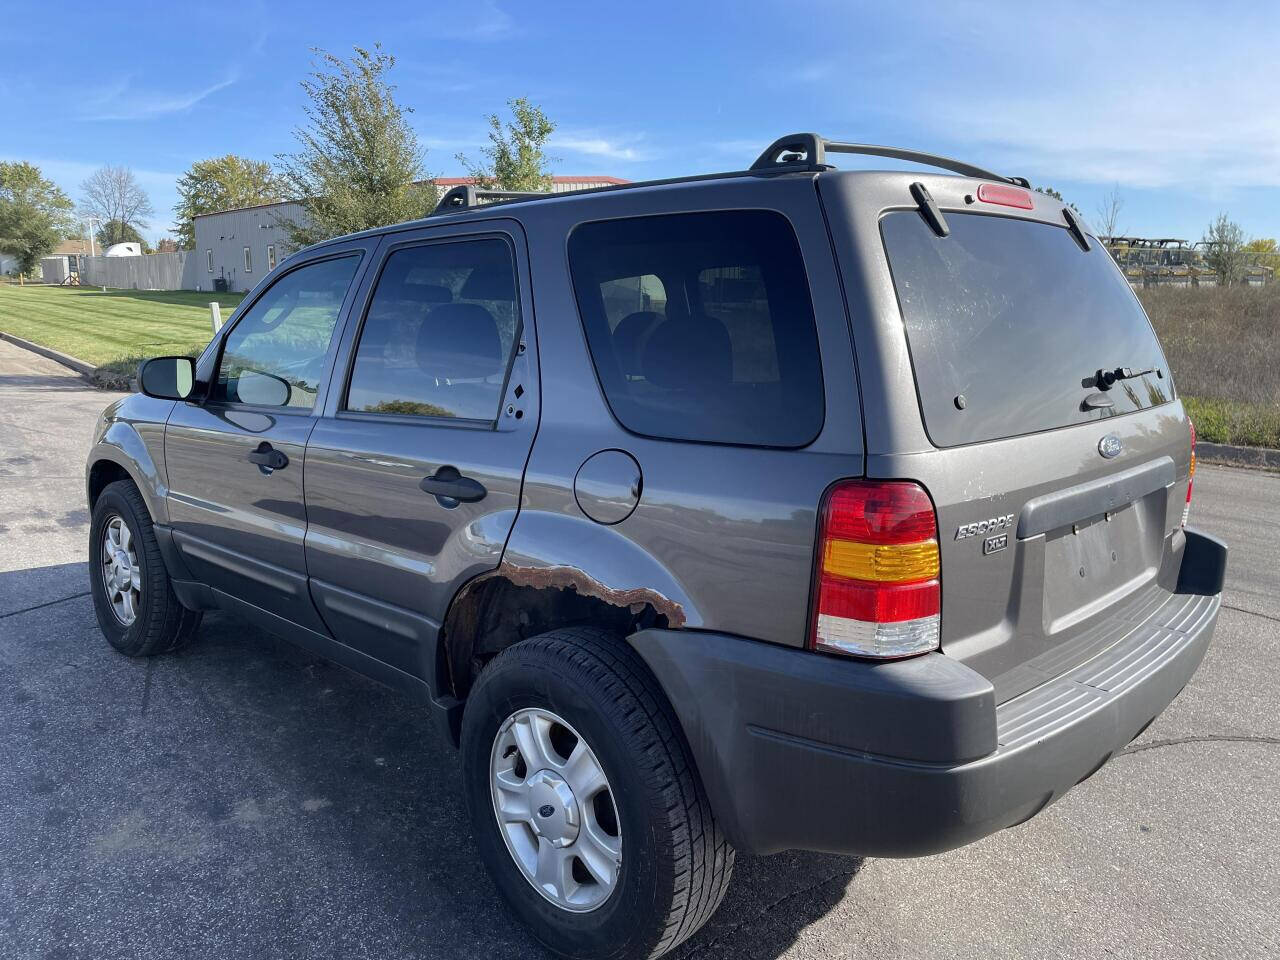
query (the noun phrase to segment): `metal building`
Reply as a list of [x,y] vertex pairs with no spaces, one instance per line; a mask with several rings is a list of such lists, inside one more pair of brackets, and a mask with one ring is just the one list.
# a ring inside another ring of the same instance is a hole
[[[222,289],[233,292],[246,292],[291,252],[286,223],[304,219],[303,207],[296,201],[285,201],[200,215],[194,218],[195,248],[191,253],[184,274],[184,286],[190,283],[194,289],[206,291]],[[628,181],[608,176],[575,176],[554,176],[552,190],[557,193],[622,184]],[[450,188],[475,182],[470,178],[440,178],[435,181],[438,194],[443,195]]]

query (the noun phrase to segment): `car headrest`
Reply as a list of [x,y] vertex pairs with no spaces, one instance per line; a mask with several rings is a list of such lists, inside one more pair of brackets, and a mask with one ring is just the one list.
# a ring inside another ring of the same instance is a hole
[[658,386],[670,389],[691,389],[725,385],[733,379],[732,343],[723,322],[704,314],[694,314],[687,319],[675,318],[666,320],[652,331],[643,347],[641,365],[645,379]]
[[416,346],[416,362],[425,375],[441,380],[480,379],[500,374],[503,369],[501,341],[495,319],[485,308],[475,304],[449,303],[434,307],[420,326]]
[[472,270],[459,291],[459,298],[469,300],[515,301],[514,279],[509,261],[498,263],[483,263]]
[[638,311],[625,316],[618,324],[612,335],[615,355],[623,376],[641,375],[641,358],[644,345],[652,331],[665,320],[663,315],[653,311]]

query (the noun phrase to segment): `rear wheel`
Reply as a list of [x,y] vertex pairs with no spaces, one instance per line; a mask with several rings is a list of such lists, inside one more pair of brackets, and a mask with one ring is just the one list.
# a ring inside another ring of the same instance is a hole
[[184,608],[173,591],[159,551],[150,515],[140,492],[131,481],[123,480],[107,485],[94,504],[89,547],[91,592],[99,625],[106,639],[119,651],[130,656],[144,656],[171,651],[189,640],[201,621],[202,613]]
[[571,958],[651,958],[667,952],[698,930],[718,907],[731,876],[734,854],[715,821],[675,716],[653,678],[624,640],[595,629],[575,628],[542,635],[508,648],[485,668],[467,700],[462,736],[465,791],[481,856],[513,910],[549,949]]

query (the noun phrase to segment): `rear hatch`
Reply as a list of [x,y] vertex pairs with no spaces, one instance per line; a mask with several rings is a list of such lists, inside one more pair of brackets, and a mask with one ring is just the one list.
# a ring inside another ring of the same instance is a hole
[[[1161,609],[1175,587],[1182,546],[1180,527],[1189,464],[1190,432],[1154,330],[1114,262],[1097,240],[1069,230],[1060,203],[1026,191],[1031,211],[983,203],[975,180],[927,178],[947,231],[912,203],[910,175],[848,175],[870,177],[873,191],[821,191],[828,206],[843,207],[850,230],[844,255],[858,275],[887,282],[865,284],[866,315],[853,321],[867,418],[868,475],[919,480],[933,497],[939,522],[943,650],[990,678],[1003,702],[1092,657]],[[902,197],[910,206],[867,204],[866,192]],[[869,391],[883,392],[884,414],[878,422]]]

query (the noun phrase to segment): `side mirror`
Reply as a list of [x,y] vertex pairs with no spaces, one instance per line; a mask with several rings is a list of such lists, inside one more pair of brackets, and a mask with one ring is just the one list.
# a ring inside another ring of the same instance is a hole
[[188,357],[169,356],[153,358],[143,362],[139,368],[138,381],[140,389],[144,394],[161,399],[185,400],[192,394],[195,382],[195,361]]
[[287,406],[293,389],[288,381],[275,375],[247,369],[240,372],[236,379],[235,390],[235,397],[239,402],[252,405],[271,407]]

